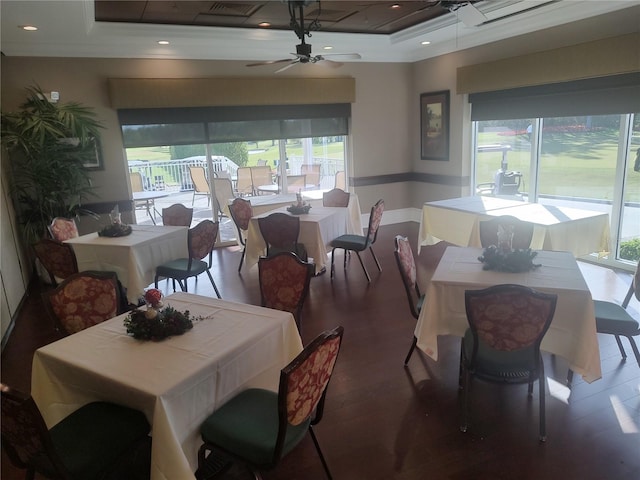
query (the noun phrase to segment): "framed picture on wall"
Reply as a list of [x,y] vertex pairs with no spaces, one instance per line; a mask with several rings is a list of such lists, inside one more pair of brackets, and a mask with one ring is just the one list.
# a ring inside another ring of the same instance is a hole
[[104,165],[102,157],[101,146],[99,139],[95,138],[92,140],[93,146],[90,151],[91,151],[90,157],[83,165],[85,169],[92,170],[104,170]]
[[421,159],[430,160],[449,160],[449,107],[450,91],[442,91],[420,94],[420,124],[421,146]]

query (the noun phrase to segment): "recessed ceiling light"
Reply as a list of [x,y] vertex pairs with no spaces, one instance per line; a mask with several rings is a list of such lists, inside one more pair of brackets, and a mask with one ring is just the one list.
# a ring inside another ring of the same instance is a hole
[[260,27],[264,27],[262,28],[270,27],[271,25],[271,23],[267,22],[262,22],[257,25]]
[[388,8],[393,9],[397,9],[401,8],[401,5],[397,3],[393,4]]
[[331,50],[334,48],[331,46],[324,46],[323,49],[326,50]]
[[432,43],[429,41],[425,41],[421,42],[421,45],[429,45]]
[[37,31],[38,29],[38,27],[31,25],[19,25],[19,29],[20,28],[26,31]]
[[159,40],[157,43],[160,45],[169,45],[170,43],[169,41],[165,40]]

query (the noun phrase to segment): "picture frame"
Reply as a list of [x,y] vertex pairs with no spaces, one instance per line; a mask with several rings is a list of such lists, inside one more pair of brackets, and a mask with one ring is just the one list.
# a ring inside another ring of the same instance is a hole
[[420,96],[420,130],[421,152],[421,159],[426,160],[434,160],[449,161],[449,112],[450,90],[423,93]]
[[83,167],[88,170],[104,170],[104,165],[102,155],[100,140],[97,138],[93,139],[94,148],[93,150],[96,154],[92,155],[90,160],[83,164]]

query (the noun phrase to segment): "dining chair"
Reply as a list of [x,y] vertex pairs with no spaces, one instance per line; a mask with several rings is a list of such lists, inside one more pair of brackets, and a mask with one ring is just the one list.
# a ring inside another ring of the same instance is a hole
[[316,188],[320,188],[321,178],[321,164],[301,164],[301,174],[306,175],[305,184],[312,185]]
[[73,334],[114,317],[128,310],[126,296],[115,272],[97,271],[83,271],[69,276],[54,289],[43,292],[42,296],[44,305],[57,330],[69,335]]
[[489,382],[503,384],[528,384],[528,395],[532,397],[534,380],[538,380],[539,390],[539,438],[542,443],[546,440],[545,403],[545,386],[544,363],[540,353],[540,344],[550,325],[556,308],[557,295],[542,293],[523,285],[503,284],[480,290],[465,290],[465,308],[469,326],[462,340],[460,362],[461,381],[463,393],[462,403],[463,407],[460,428],[465,433],[468,426],[469,392],[471,381],[475,377]]
[[172,226],[183,226],[190,227],[193,216],[193,208],[189,208],[177,203],[162,209],[162,215],[163,225]]
[[242,252],[238,270],[239,273],[242,267],[246,251],[246,237],[248,230],[250,221],[253,215],[253,209],[250,201],[239,197],[234,199],[232,203],[229,206],[229,210],[231,217],[235,224],[238,232],[238,239],[242,247]]
[[[32,397],[0,382],[1,424],[2,446],[14,467],[26,470],[25,479],[33,479],[36,473],[50,479],[61,480],[90,479],[103,479],[117,471],[129,471],[133,461],[150,441],[150,426],[143,412],[108,402],[92,402],[84,405],[48,429],[37,405]],[[150,469],[150,456],[144,459],[146,469]],[[150,447],[145,450],[150,455]]]
[[376,240],[379,227],[384,210],[384,202],[381,198],[372,208],[370,213],[368,229],[366,235],[349,234],[341,235],[329,243],[332,247],[331,270],[331,278],[333,278],[335,269],[334,264],[335,249],[342,249],[345,251],[344,258],[344,268],[346,269],[348,252],[352,251],[356,252],[357,256],[368,281],[371,281],[370,276],[361,258],[359,253],[369,249],[379,271],[382,271],[381,267],[372,247]]
[[493,245],[499,246],[498,233],[500,227],[512,230],[513,234],[511,245],[513,249],[526,249],[530,248],[534,230],[534,225],[529,222],[523,221],[513,216],[507,215],[503,215],[487,220],[479,221],[479,229],[480,241],[483,248]]
[[229,201],[235,198],[232,183],[229,178],[213,178],[213,186],[215,199],[219,213],[223,216],[230,217],[229,206]]
[[[411,313],[417,322],[423,304],[426,297],[422,292],[417,281],[417,269],[412,250],[408,238],[401,235],[397,235],[394,240],[395,246],[394,254],[403,283],[409,304]],[[409,351],[405,358],[404,364],[406,367],[417,344],[417,338],[414,333]]]
[[58,279],[64,279],[79,271],[76,257],[73,249],[71,245],[50,239],[44,238],[34,244],[33,247],[37,259],[47,272],[51,280],[51,284],[55,286],[58,284]]
[[254,195],[254,189],[252,179],[251,167],[240,167],[237,169],[236,192],[240,196]]
[[209,183],[206,173],[205,168],[200,166],[189,166],[189,171],[191,178],[194,190],[193,189],[192,206],[194,205],[196,195],[207,195],[207,206],[209,206],[211,201],[211,195]]
[[640,262],[636,267],[635,273],[627,293],[621,305],[613,302],[598,300],[594,300],[594,304],[596,320],[596,328],[598,333],[609,334],[614,335],[623,359],[627,356],[620,339],[621,335],[627,338],[633,351],[639,366],[640,366],[640,353],[637,345],[632,337],[640,335],[640,322],[629,313],[627,308],[633,295],[640,301]]
[[308,259],[306,248],[303,244],[298,242],[300,227],[300,217],[279,212],[275,212],[265,217],[258,217],[258,225],[266,246],[268,256],[281,252],[293,252],[302,260],[306,262]]
[[335,183],[334,188],[339,188],[343,190],[346,190],[346,175],[345,171],[337,171],[335,175]]
[[272,469],[303,440],[308,431],[310,434],[328,479],[333,479],[313,428],[322,420],[328,385],[335,367],[343,335],[343,326],[320,333],[300,354],[281,370],[278,392],[255,388],[244,390],[212,413],[202,424],[200,430],[203,443],[198,452],[198,468],[196,478],[201,479],[208,478],[207,466],[215,463],[217,454],[231,458],[247,466],[252,472],[256,480],[261,479],[260,471]]
[[55,217],[48,227],[48,231],[53,239],[59,242],[62,242],[79,236],[78,228],[74,220],[72,219],[61,217]]
[[[175,281],[177,280],[183,292],[188,292],[188,278],[193,277],[198,277],[201,273],[206,272],[218,297],[222,298],[212,276],[210,270],[212,266],[212,254],[219,231],[219,223],[206,219],[188,230],[188,258],[181,258],[163,264],[156,267],[156,272],[154,282],[156,288],[158,288],[158,282],[159,278],[170,278]],[[207,256],[208,260],[202,261]]]
[[279,310],[287,311],[293,314],[299,330],[301,326],[301,313],[305,299],[308,296],[310,281],[315,272],[314,264],[302,261],[294,252],[281,252],[268,257],[260,257],[258,262],[259,272],[259,283],[261,295],[262,306]]
[[331,190],[323,193],[323,206],[328,207],[347,207],[349,203],[350,199],[350,193],[343,190],[339,188],[335,188]]

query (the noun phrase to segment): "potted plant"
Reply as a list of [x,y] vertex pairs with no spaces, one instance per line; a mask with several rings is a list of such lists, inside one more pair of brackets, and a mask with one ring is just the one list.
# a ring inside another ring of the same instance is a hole
[[16,204],[19,222],[23,227],[26,241],[31,244],[44,236],[53,217],[60,216],[71,218],[85,212],[81,207],[83,200],[93,194],[89,172],[84,165],[95,160],[97,143],[102,126],[96,119],[93,110],[74,102],[64,103],[52,103],[46,97],[39,86],[26,88],[28,97],[17,112],[2,113],[2,143],[9,155],[11,192]]

